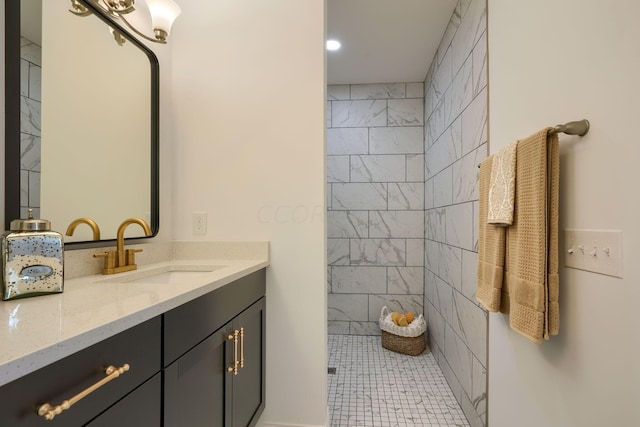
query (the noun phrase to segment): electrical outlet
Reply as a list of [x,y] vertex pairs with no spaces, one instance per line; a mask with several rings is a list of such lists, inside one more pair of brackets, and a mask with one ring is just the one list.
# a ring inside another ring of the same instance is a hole
[[207,235],[207,212],[192,212],[192,235]]
[[622,278],[623,271],[622,262],[622,231],[618,230],[590,230],[566,229],[564,236],[564,263],[566,267],[579,269]]

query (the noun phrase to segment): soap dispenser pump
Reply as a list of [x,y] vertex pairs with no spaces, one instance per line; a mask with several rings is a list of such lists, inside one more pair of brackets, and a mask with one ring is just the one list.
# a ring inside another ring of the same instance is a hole
[[28,218],[12,220],[10,224],[10,231],[3,233],[1,242],[2,262],[1,268],[3,300],[63,292],[63,239],[61,234],[51,230],[51,225],[49,221],[42,219],[34,219],[30,208]]

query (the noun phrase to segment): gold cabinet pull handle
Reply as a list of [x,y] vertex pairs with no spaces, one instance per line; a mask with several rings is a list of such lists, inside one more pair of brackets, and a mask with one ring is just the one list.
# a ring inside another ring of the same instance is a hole
[[242,326],[240,329],[240,368],[244,368],[244,329]]
[[108,366],[105,371],[106,377],[69,399],[64,401],[59,405],[54,407],[48,403],[45,403],[39,406],[37,410],[38,415],[43,417],[47,420],[53,420],[55,416],[60,414],[64,411],[69,409],[73,405],[112,380],[119,377],[122,374],[128,371],[130,367],[128,364],[124,364],[121,368],[116,368],[113,366]]
[[227,372],[232,372],[235,374],[233,375],[238,375],[238,368],[240,361],[239,363],[238,356],[238,337],[239,331],[235,329],[233,335],[228,335],[228,340],[232,340],[233,338],[234,344],[233,360],[233,364],[234,365],[227,367]]

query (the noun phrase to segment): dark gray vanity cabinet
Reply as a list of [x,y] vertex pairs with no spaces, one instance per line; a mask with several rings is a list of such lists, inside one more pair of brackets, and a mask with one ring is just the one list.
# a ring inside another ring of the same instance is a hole
[[236,281],[233,285],[221,288],[164,314],[165,338],[164,400],[164,422],[167,427],[191,426],[241,427],[254,426],[264,408],[265,396],[265,271],[261,270]]
[[[161,416],[161,387],[159,382],[161,366],[161,318],[157,317],[102,341],[52,364],[5,385],[0,388],[0,426],[23,427],[61,426],[68,427],[84,426],[157,427]],[[113,379],[49,421],[37,414],[38,407],[46,402],[55,407],[105,378],[105,370],[108,366],[121,367],[126,364],[130,365],[128,371]],[[135,407],[144,401],[145,412],[135,421],[130,414],[140,411]]]
[[[0,427],[107,427],[216,426],[225,427],[254,426],[264,408],[265,396],[265,273],[264,269],[230,283],[154,318],[131,328],[0,387]],[[47,402],[55,407],[105,378],[107,366],[121,367],[128,364],[130,369],[103,385],[49,421],[38,415],[37,408]]]

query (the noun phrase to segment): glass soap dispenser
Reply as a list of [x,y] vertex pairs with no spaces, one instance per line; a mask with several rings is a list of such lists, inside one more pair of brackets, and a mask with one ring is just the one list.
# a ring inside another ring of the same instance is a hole
[[2,284],[3,300],[63,292],[63,239],[61,234],[51,230],[50,221],[42,219],[34,219],[30,208],[28,218],[13,220],[10,224],[10,230],[2,235],[1,249],[2,253]]

